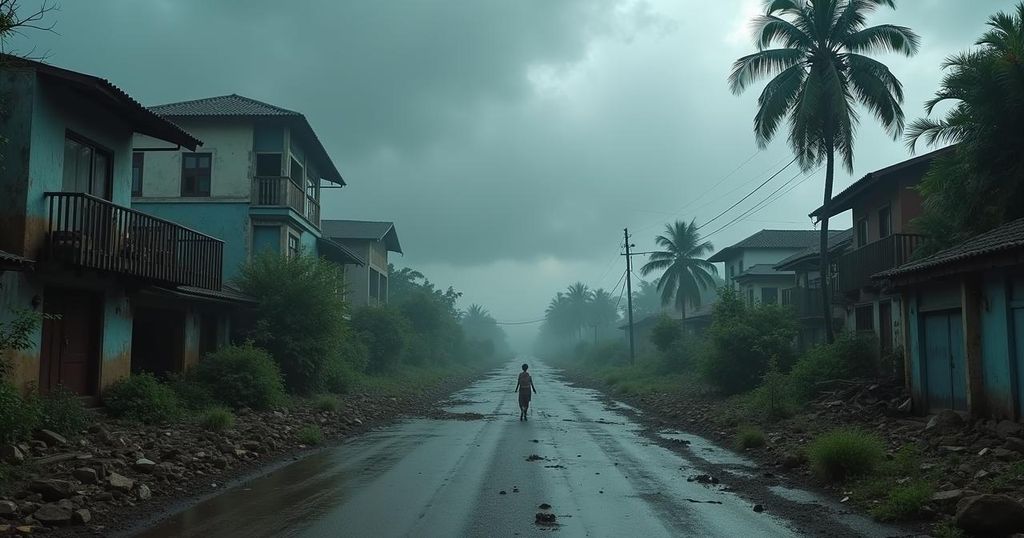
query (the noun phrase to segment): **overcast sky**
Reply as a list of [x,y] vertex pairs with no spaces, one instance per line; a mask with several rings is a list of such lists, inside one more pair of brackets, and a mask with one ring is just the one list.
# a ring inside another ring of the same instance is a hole
[[[56,34],[32,33],[27,37],[53,64],[106,77],[146,105],[236,93],[305,113],[350,186],[324,193],[323,217],[395,221],[406,254],[393,262],[418,268],[436,281],[465,291],[464,306],[478,301],[503,322],[538,319],[551,295],[575,280],[611,290],[623,275],[619,247],[623,227],[629,226],[640,249],[647,249],[663,223],[678,218],[708,221],[793,157],[782,141],[758,153],[751,128],[758,88],[736,98],[725,84],[732,60],[753,50],[748,31],[750,18],[760,10],[761,0],[442,0],[438,1],[118,0],[64,0],[54,16]],[[871,22],[896,22],[914,28],[923,38],[922,53],[911,59],[891,55],[882,57],[906,86],[908,119],[921,115],[921,103],[938,88],[940,59],[973,43],[989,14],[1014,7],[1015,0],[901,0],[897,11],[881,10]],[[811,228],[807,214],[822,202],[821,172],[778,191],[786,196],[709,237],[719,249],[763,228]],[[866,113],[858,134],[854,172],[837,174],[837,192],[865,173],[909,157],[902,142],[890,139]],[[713,233],[795,176],[791,168],[749,200],[702,231]],[[509,331],[522,339],[533,330],[527,326]],[[848,213],[832,227],[849,227]],[[27,10],[37,0],[21,0]]]

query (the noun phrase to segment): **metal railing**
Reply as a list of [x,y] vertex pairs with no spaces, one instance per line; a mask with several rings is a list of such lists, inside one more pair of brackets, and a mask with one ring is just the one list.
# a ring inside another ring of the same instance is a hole
[[63,192],[47,192],[49,219],[44,255],[46,259],[98,270],[124,274],[170,284],[191,286],[214,290],[221,289],[223,250],[223,242],[217,239],[166,220],[124,207],[85,193]]
[[817,317],[818,318],[822,317],[822,293],[820,287],[814,288],[796,287],[782,290],[782,305],[793,307],[798,317],[803,318]]
[[319,229],[320,223],[320,207],[318,201],[313,197],[308,195],[301,186],[295,184],[288,176],[258,176],[253,178],[252,205],[266,207],[288,207],[301,215]]
[[909,261],[922,240],[924,236],[909,234],[894,234],[887,237],[846,253],[838,261],[839,290],[844,293],[851,293],[863,288],[874,287],[871,276],[879,272],[897,267]]

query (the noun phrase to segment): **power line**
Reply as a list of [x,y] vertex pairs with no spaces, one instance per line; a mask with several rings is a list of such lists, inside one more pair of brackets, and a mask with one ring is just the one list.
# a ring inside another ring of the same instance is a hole
[[546,318],[541,318],[536,320],[520,321],[510,322],[494,321],[498,325],[524,325],[543,322],[546,321]]
[[720,218],[733,209],[749,198],[773,179],[779,175],[795,163],[797,159],[795,156],[789,163],[777,172],[768,177],[767,179],[746,195],[728,208],[717,215],[713,218],[701,225],[697,227],[698,231]]
[[784,183],[778,188],[752,207],[721,227],[710,233],[703,235],[702,239],[706,239],[750,215],[754,214],[783,197],[800,185],[807,181],[817,173],[820,169],[820,167],[806,174],[802,180],[793,185],[785,192],[773,199],[772,197],[780,191],[788,186],[803,174],[802,171]]

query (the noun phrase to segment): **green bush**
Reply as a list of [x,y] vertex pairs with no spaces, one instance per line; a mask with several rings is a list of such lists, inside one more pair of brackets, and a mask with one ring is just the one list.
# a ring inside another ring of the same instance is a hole
[[226,346],[202,359],[194,369],[195,378],[211,392],[220,402],[236,408],[247,407],[254,409],[268,409],[280,403],[284,397],[284,392],[281,375],[277,365],[265,350],[247,344],[240,346]]
[[4,380],[8,374],[10,367],[5,352],[28,349],[33,345],[32,338],[45,316],[29,309],[8,309],[9,315],[0,320],[0,381]]
[[40,426],[55,431],[64,435],[71,435],[81,432],[87,425],[89,421],[88,413],[84,408],[78,395],[62,387],[58,386],[39,399]]
[[360,336],[361,340],[368,350],[368,364],[367,369],[372,372],[384,372],[394,370],[400,362],[406,350],[410,335],[410,329],[406,320],[397,309],[390,307],[380,307],[367,306],[356,309],[352,314],[350,325],[353,331]]
[[800,358],[792,368],[790,374],[790,384],[795,397],[804,400],[813,397],[820,388],[819,382],[841,379],[850,379],[875,375],[878,369],[876,352],[878,340],[873,336],[858,335],[845,331],[831,344],[824,344],[811,349]]
[[181,416],[181,409],[176,395],[172,389],[166,385],[159,382],[156,377],[149,373],[141,373],[120,380],[111,385],[103,394],[103,399],[107,409],[113,416],[145,423],[158,423],[176,420]]
[[217,400],[211,392],[210,388],[198,381],[192,371],[183,375],[179,374],[170,376],[167,382],[167,384],[175,393],[181,406],[189,411],[198,412],[214,406],[218,403]]
[[230,409],[222,407],[214,407],[204,411],[199,415],[198,422],[200,426],[209,431],[216,432],[222,432],[233,427],[235,422],[235,417]]
[[348,392],[356,385],[361,374],[346,361],[335,361],[326,372],[324,382],[324,389],[333,394],[344,394]]
[[599,343],[595,345],[584,344],[580,347],[578,352],[582,355],[584,364],[594,367],[613,365],[620,365],[629,363],[629,351],[626,343],[616,340]]
[[790,309],[775,305],[747,304],[736,291],[725,286],[719,292],[719,299],[714,307],[711,325],[707,332],[707,342],[702,351],[699,361],[700,372],[705,379],[725,394],[734,394],[750,390],[760,384],[772,358],[776,360],[780,369],[785,372],[791,364],[794,353],[792,344],[797,332],[797,322]]
[[683,334],[683,329],[681,320],[675,319],[663,314],[658,317],[655,325],[651,328],[650,340],[660,352],[665,353],[669,350],[676,341],[682,338]]
[[747,399],[748,411],[751,415],[756,415],[768,421],[774,421],[790,417],[796,412],[797,404],[791,391],[789,377],[779,371],[776,360],[772,359],[760,385],[750,393]]
[[885,457],[884,443],[876,435],[854,428],[840,428],[822,435],[812,441],[808,449],[808,457],[813,469],[821,478],[832,481],[842,481],[870,473]]
[[312,405],[315,410],[322,412],[336,412],[338,409],[340,404],[338,400],[335,396],[327,394],[316,395],[312,402]]
[[766,445],[766,440],[764,432],[760,429],[754,426],[745,425],[738,428],[736,434],[736,444],[737,448],[743,450],[747,449],[760,448]]
[[37,401],[32,398],[23,398],[18,389],[9,383],[0,382],[0,444],[10,444],[28,438],[31,433],[39,424],[41,417],[41,412]]
[[920,515],[923,508],[929,503],[934,492],[934,487],[927,481],[915,481],[902,485],[898,485],[891,489],[881,504],[871,509],[872,516],[881,521],[898,521],[910,519]]
[[323,440],[323,435],[319,426],[314,424],[311,424],[304,426],[297,431],[296,436],[299,442],[306,445],[315,445],[320,444]]
[[345,330],[347,307],[344,297],[344,273],[337,264],[305,254],[297,256],[283,256],[270,252],[263,252],[245,265],[237,282],[240,288],[257,299],[258,303],[253,319],[245,331],[256,345],[268,351],[273,360],[277,362],[288,390],[295,393],[306,394],[321,392],[333,361],[342,360],[345,356],[342,350],[353,335]]

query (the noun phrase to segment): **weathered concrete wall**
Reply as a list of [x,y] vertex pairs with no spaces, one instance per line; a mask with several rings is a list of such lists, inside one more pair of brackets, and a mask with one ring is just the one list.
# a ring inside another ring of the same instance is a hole
[[100,375],[99,388],[101,392],[113,383],[130,375],[131,371],[131,352],[133,321],[132,314],[132,308],[127,294],[123,288],[113,288],[106,291],[103,297],[103,314],[101,338]]
[[[253,127],[251,121],[239,120],[225,120],[183,119],[175,118],[175,123],[204,142],[195,152],[212,153],[210,197],[200,199],[212,202],[248,200],[250,196],[253,171]],[[178,151],[145,152],[143,175],[142,199],[154,199],[181,198],[182,153],[192,153],[189,149]],[[136,137],[136,147],[163,147],[168,144]]]
[[24,244],[25,232],[25,204],[27,199],[32,111],[34,101],[31,97],[35,91],[35,74],[31,71],[5,68],[0,71],[0,102],[4,108],[0,116],[0,136],[7,141],[0,146],[0,250],[25,256]]
[[[35,284],[29,280],[29,274],[17,272],[0,272],[0,321],[8,321],[14,318],[16,310],[30,309],[37,312],[42,310],[32,307],[32,298],[37,295],[42,299],[42,290]],[[5,360],[10,369],[10,379],[13,384],[23,389],[27,389],[30,383],[37,383],[39,376],[39,359],[41,344],[41,325],[29,337],[31,345],[28,349],[1,353],[0,360]]]

